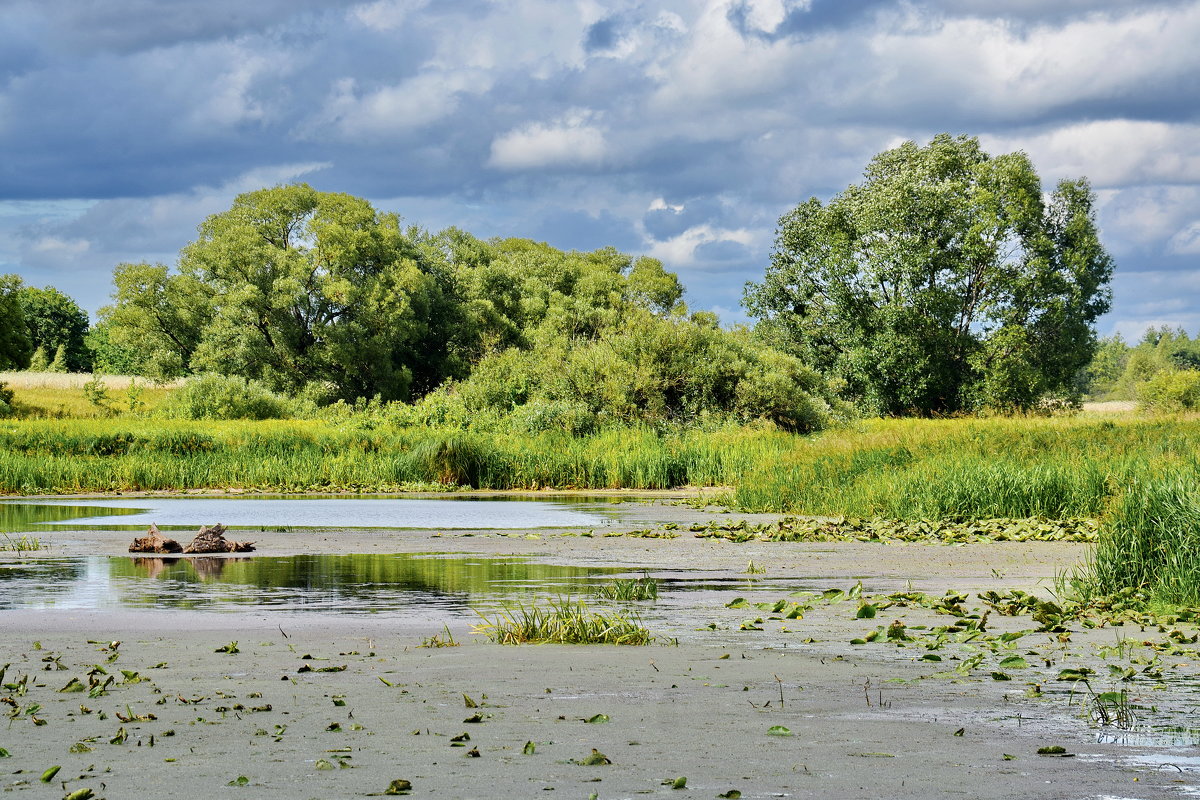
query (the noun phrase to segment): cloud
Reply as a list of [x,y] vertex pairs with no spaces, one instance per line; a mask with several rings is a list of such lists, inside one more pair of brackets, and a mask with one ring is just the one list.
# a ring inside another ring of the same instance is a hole
[[482,93],[488,89],[488,77],[464,72],[425,72],[399,84],[380,87],[366,92],[359,90],[354,79],[346,77],[335,84],[332,94],[315,124],[308,129],[312,138],[321,138],[325,129],[332,128],[335,136],[353,141],[385,139],[425,127],[450,115],[458,109],[464,95]]
[[147,261],[173,264],[180,249],[195,237],[197,226],[205,217],[228,209],[238,194],[311,176],[331,166],[327,163],[312,162],[256,168],[217,186],[200,186],[185,192],[146,198],[117,198],[94,202],[40,202],[0,203],[0,272],[15,270],[33,285],[54,284],[78,299],[82,306],[95,312],[108,296],[113,267],[123,261]]
[[225,208],[237,191],[302,175],[321,188],[359,194],[432,228],[454,224],[482,235],[526,235],[585,250],[609,242],[635,253],[653,252],[683,273],[692,306],[734,308],[744,280],[761,278],[778,216],[809,196],[827,197],[855,182],[872,154],[908,138],[924,141],[940,131],[980,135],[990,152],[1026,150],[1047,182],[1086,174],[1099,191],[1098,215],[1105,241],[1119,261],[1114,320],[1160,319],[1183,312],[1152,304],[1192,297],[1160,280],[1142,284],[1125,276],[1152,273],[1186,278],[1200,272],[1200,81],[1200,2],[1193,0],[707,0],[455,0],[213,0],[204,4],[132,0],[11,0],[0,5],[0,271],[25,271],[44,282],[67,281],[89,308],[101,304],[113,262],[128,259],[171,260],[205,215]]
[[1042,174],[1059,177],[1087,175],[1096,186],[1107,187],[1171,183],[1178,184],[1200,183],[1200,125],[1117,119],[1067,125],[1029,135],[984,136],[983,142],[993,153],[1022,149],[1030,154]]
[[593,114],[584,111],[572,113],[559,120],[548,123],[530,123],[502,134],[493,140],[488,166],[507,171],[538,169],[550,167],[598,167],[608,160],[609,150],[604,130],[593,122]]

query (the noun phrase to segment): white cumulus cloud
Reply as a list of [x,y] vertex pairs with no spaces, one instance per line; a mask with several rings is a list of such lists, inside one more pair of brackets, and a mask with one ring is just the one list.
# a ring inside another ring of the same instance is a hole
[[488,165],[501,170],[526,170],[550,167],[594,167],[603,164],[609,157],[609,147],[603,130],[591,121],[591,115],[584,113],[572,113],[560,120],[548,123],[536,122],[519,127],[495,138],[492,143]]

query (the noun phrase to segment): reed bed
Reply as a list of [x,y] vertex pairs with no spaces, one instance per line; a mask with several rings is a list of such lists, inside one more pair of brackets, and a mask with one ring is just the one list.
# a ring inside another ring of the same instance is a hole
[[1075,583],[1089,596],[1110,597],[1130,587],[1147,589],[1152,599],[1173,606],[1200,606],[1200,498],[1196,491],[1195,472],[1173,472],[1138,480],[1125,492],[1102,528],[1098,543]]
[[0,424],[0,492],[21,494],[108,491],[230,489],[285,491],[336,490],[378,491],[416,486],[469,486],[482,489],[575,488],[623,488],[664,489],[690,484],[708,486],[730,485],[753,464],[780,456],[791,446],[792,436],[773,431],[687,432],[669,435],[638,428],[617,429],[578,439],[564,434],[496,434],[424,428],[367,428],[326,421],[200,422],[119,418],[111,420],[22,420]]
[[908,520],[935,519],[954,521],[984,518],[1100,518],[1131,483],[1171,470],[1199,477],[1200,425],[1198,419],[1168,418],[1113,420],[1079,419],[997,419],[959,420],[880,420],[864,422],[852,434],[834,431],[795,441],[794,447],[780,459],[755,466],[740,479],[732,499],[742,509],[832,516],[879,517]]

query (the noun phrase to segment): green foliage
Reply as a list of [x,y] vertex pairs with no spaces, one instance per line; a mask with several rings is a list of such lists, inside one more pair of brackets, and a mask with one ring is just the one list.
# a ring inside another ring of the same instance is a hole
[[825,428],[833,415],[823,380],[796,359],[759,344],[743,331],[724,331],[703,318],[662,317],[637,309],[613,325],[601,328],[588,338],[556,337],[528,351],[513,347],[484,357],[467,379],[448,390],[468,412],[510,416],[517,428],[529,432],[559,430],[579,435],[612,423],[649,422],[691,424],[712,416],[738,420],[767,419],[784,429],[804,432]]
[[181,388],[172,393],[163,409],[167,415],[190,420],[230,420],[239,419],[258,420],[287,418],[293,414],[292,404],[288,399],[275,394],[258,382],[244,378],[210,373],[188,379]]
[[56,349],[54,358],[47,367],[47,372],[64,373],[70,371],[68,368],[68,356],[65,344],[60,344]]
[[14,391],[4,383],[0,381],[0,418],[4,418],[14,414],[13,404],[14,396]]
[[1194,456],[1200,423],[1188,420],[1131,420],[1122,422],[1060,419],[995,418],[978,420],[879,420],[860,423],[856,432],[839,431],[801,440],[783,457],[755,465],[739,481],[733,500],[744,510],[871,518],[963,520],[1036,517],[1054,519],[1100,516],[1131,480],[1174,467],[1200,471]]
[[98,410],[109,414],[112,410],[112,403],[107,386],[101,373],[94,373],[92,378],[83,386],[83,393],[88,402]]
[[129,347],[118,344],[112,338],[113,323],[111,317],[102,320],[90,329],[84,339],[89,352],[89,356],[94,369],[109,374],[134,375],[142,373],[142,365],[135,350]]
[[15,275],[0,275],[0,370],[23,369],[28,366],[34,347],[28,331],[20,299],[21,279]]
[[49,371],[50,365],[50,361],[48,357],[44,346],[38,346],[34,351],[28,367],[28,371],[35,372],[45,372]]
[[1191,369],[1161,371],[1137,387],[1137,396],[1142,406],[1150,410],[1164,412],[1193,411],[1200,407],[1200,370]]
[[84,372],[91,368],[90,355],[84,339],[89,327],[88,315],[69,297],[52,287],[38,288],[22,287],[17,294],[33,345],[53,360],[46,369],[57,372]]
[[389,411],[392,423],[483,428],[504,425],[527,434],[559,431],[583,436],[610,424],[694,422],[707,415],[736,420],[765,418],[788,430],[807,431],[825,426],[832,414],[823,381],[794,358],[777,353],[742,332],[722,331],[711,313],[686,316],[680,281],[654,258],[631,258],[611,248],[571,253],[524,239],[479,240],[454,228],[434,235],[412,227],[402,231],[397,216],[376,212],[365,200],[294,184],[240,195],[230,210],[205,220],[198,239],[182,250],[176,275],[162,265],[124,264],[115,270],[115,304],[103,310],[91,341],[98,360],[133,362],[131,371],[162,380],[190,372],[215,372],[260,381],[270,389],[319,403],[345,401],[330,413],[339,414],[368,397],[383,402],[418,398],[412,407]]
[[1093,196],[1086,181],[1063,181],[1047,203],[1043,203],[1040,180],[1024,153],[989,157],[974,138],[941,134],[923,148],[911,142],[877,155],[867,167],[863,184],[850,186],[824,206],[814,197],[780,219],[774,255],[763,282],[748,285],[745,302],[764,336],[845,385],[847,395],[884,414],[939,414],[979,407],[1027,410],[1047,393],[1072,391],[1076,374],[1089,362],[1094,346],[1093,321],[1108,308],[1112,261],[1099,243],[1093,217]]
[[530,604],[508,607],[498,612],[494,618],[483,617],[482,622],[473,629],[500,644],[591,644],[647,645],[653,638],[636,615],[613,611],[593,611],[581,600],[559,598],[544,606]]
[[141,374],[156,380],[165,381],[184,375],[201,338],[201,330],[210,314],[210,295],[204,286],[190,275],[171,275],[167,266],[143,263],[119,264],[114,271],[114,305],[101,309],[99,327],[105,331],[92,341],[102,357],[110,361],[115,353],[130,352],[136,368],[128,371],[132,374]]
[[1145,477],[1132,484],[1103,528],[1100,539],[1085,573],[1085,580],[1094,596],[1111,596],[1130,588],[1148,588],[1157,600],[1184,605],[1200,604],[1200,496],[1196,495],[1196,471],[1174,471]]
[[[345,489],[383,491],[432,486],[442,481],[459,485],[466,476],[476,488],[666,488],[683,485],[731,485],[754,463],[770,463],[794,446],[794,437],[774,431],[731,428],[708,432],[684,431],[663,434],[644,429],[612,429],[577,438],[554,433],[532,435],[463,433],[461,429],[398,428],[352,417],[333,420],[231,422],[120,418],[116,420],[20,420],[0,428],[0,491],[21,493],[216,488],[236,487],[290,491]],[[461,466],[448,459],[452,451],[467,459]]]

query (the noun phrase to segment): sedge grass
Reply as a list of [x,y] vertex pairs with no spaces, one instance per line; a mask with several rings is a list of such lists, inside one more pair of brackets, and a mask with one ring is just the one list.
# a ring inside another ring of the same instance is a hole
[[0,533],[0,551],[16,552],[19,555],[25,552],[39,551],[44,547],[38,538],[25,534],[14,536],[7,533]]
[[1177,472],[1141,480],[1129,487],[1112,514],[1104,521],[1096,547],[1085,567],[1075,579],[1078,588],[1089,596],[1111,597],[1134,588],[1144,589],[1151,601],[1178,606],[1200,606],[1200,496],[1196,493],[1195,474]]
[[642,624],[637,614],[608,610],[594,611],[582,600],[566,597],[549,601],[547,605],[521,604],[504,607],[492,617],[480,613],[482,620],[473,630],[500,644],[584,644],[647,645],[654,638]]
[[596,592],[597,597],[604,599],[623,602],[628,602],[658,600],[659,588],[657,579],[645,575],[641,578],[623,579],[616,579],[600,586]]

